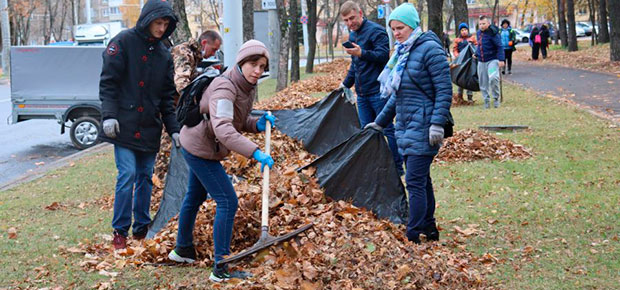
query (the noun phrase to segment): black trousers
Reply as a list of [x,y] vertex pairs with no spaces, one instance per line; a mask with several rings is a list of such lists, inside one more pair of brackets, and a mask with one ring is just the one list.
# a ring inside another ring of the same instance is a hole
[[538,60],[539,56],[539,52],[541,45],[537,43],[534,43],[532,47],[532,59],[534,60]]
[[512,63],[512,56],[513,50],[511,49],[506,49],[504,50],[505,54],[505,61],[506,65],[504,69],[505,72],[506,66],[508,71],[511,71]]
[[546,59],[547,55],[547,48],[548,44],[546,43],[542,43],[541,46],[542,55],[543,59]]

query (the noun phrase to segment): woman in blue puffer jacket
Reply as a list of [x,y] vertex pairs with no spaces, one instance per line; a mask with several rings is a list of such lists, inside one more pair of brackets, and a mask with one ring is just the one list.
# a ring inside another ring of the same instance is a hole
[[449,118],[452,93],[452,86],[447,58],[437,35],[432,32],[422,32],[419,26],[419,16],[413,5],[409,3],[401,5],[390,14],[389,23],[397,41],[395,52],[379,77],[382,96],[390,99],[375,121],[365,126],[381,130],[396,118],[395,129],[399,152],[404,156],[406,165],[406,181],[409,194],[409,218],[407,226],[407,236],[409,240],[418,243],[420,242],[420,234],[424,234],[428,240],[439,240],[439,234],[434,219],[435,201],[430,172],[430,166],[443,141],[444,133],[444,126]]

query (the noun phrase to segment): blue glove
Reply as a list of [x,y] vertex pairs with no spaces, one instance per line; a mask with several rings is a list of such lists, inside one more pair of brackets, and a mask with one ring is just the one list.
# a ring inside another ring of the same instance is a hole
[[266,164],[270,169],[271,169],[274,163],[274,161],[271,156],[263,152],[259,149],[257,149],[253,154],[253,158],[257,160],[257,161],[261,163],[261,171],[263,171]]
[[269,120],[271,124],[271,128],[273,128],[274,125],[276,120],[276,117],[270,114],[266,113],[264,114],[263,114],[256,124],[257,130],[260,132],[262,132],[266,130],[266,121]]

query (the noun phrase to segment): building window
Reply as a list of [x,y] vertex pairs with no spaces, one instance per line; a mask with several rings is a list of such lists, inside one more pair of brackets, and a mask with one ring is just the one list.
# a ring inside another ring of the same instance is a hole
[[119,7],[110,7],[110,15],[118,15],[120,14],[120,10]]
[[105,8],[103,9],[102,10],[102,16],[104,17],[108,17],[109,15],[109,8]]
[[470,5],[476,4],[476,0],[467,0],[467,4]]

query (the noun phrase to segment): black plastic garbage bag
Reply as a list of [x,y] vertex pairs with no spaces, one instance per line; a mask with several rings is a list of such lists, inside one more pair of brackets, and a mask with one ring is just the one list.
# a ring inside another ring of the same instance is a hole
[[306,167],[312,166],[316,167],[316,175],[320,185],[325,189],[325,194],[335,200],[343,200],[352,202],[354,206],[363,207],[372,211],[380,218],[388,219],[393,222],[403,224],[407,223],[408,209],[405,191],[400,178],[396,170],[392,155],[384,136],[381,132],[373,129],[366,129],[359,132],[308,165]]
[[172,218],[180,212],[181,207],[187,188],[189,169],[183,156],[182,157],[181,149],[172,145],[168,171],[165,181],[165,185],[162,198],[159,209],[154,218],[150,226],[147,236],[147,238],[153,238],[169,221]]
[[318,155],[322,155],[331,149],[344,141],[360,130],[360,126],[356,106],[350,103],[342,96],[343,90],[337,90],[332,92],[320,101],[307,108],[291,110],[281,110],[272,112],[278,119],[276,123],[278,129],[288,136],[301,141],[305,149],[309,152]]
[[478,76],[477,71],[477,60],[472,57],[475,53],[475,49],[472,44],[469,44],[459,55],[456,60],[452,63],[450,73],[451,71],[451,78],[452,82],[460,87],[464,88],[471,91],[480,91]]

